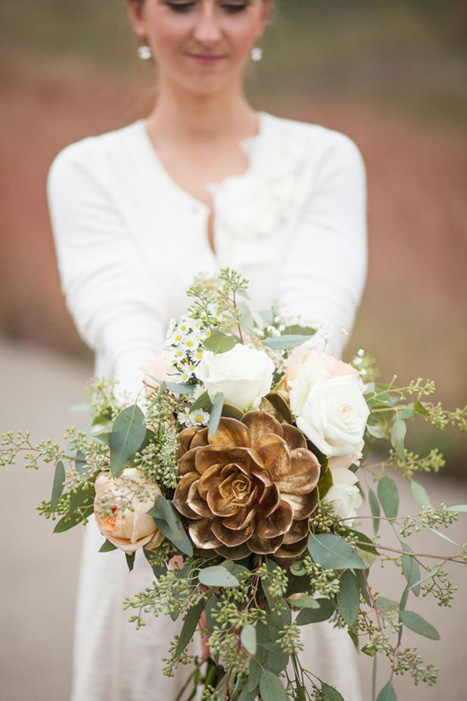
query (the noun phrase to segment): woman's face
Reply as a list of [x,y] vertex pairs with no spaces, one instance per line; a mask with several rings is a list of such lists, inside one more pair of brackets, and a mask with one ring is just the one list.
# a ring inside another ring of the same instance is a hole
[[135,1],[129,3],[132,20],[139,35],[145,38],[150,46],[163,80],[167,79],[192,92],[203,94],[213,94],[226,88],[233,83],[240,81],[252,48],[261,36],[270,13],[272,0],[143,0]]

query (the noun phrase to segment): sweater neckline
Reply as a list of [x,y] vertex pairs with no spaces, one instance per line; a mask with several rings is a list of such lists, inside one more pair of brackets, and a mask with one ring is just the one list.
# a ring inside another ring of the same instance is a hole
[[[174,180],[165,167],[160,158],[146,128],[145,119],[143,118],[136,122],[143,144],[156,168],[160,175],[170,187],[177,194],[198,211],[202,211],[208,214],[211,208],[204,202],[192,195]],[[255,168],[255,163],[257,159],[259,150],[266,134],[269,117],[269,113],[262,111],[258,111],[258,130],[257,134],[240,141],[240,146],[248,158],[248,165],[246,170],[243,174],[227,176],[223,179],[215,183],[208,183],[207,188],[213,193],[233,178],[241,180],[251,175]]]

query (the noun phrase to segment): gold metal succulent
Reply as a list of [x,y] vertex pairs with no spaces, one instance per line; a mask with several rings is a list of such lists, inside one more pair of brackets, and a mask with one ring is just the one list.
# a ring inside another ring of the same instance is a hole
[[308,520],[317,503],[316,488],[320,474],[320,465],[315,455],[309,450],[303,433],[288,423],[281,424],[273,416],[263,411],[250,411],[240,420],[233,418],[221,418],[215,437],[210,435],[207,428],[191,427],[182,431],[179,436],[180,447],[179,472],[182,477],[176,489],[173,502],[179,512],[189,520],[189,532],[195,546],[201,549],[214,549],[230,559],[239,559],[253,553],[266,555],[273,554],[278,558],[293,558],[302,553],[306,546],[308,533]]

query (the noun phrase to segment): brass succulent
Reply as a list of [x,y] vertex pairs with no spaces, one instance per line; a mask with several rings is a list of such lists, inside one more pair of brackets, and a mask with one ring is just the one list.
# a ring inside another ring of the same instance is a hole
[[180,433],[179,473],[182,477],[176,489],[173,502],[179,512],[189,520],[189,532],[195,546],[202,549],[213,549],[231,559],[238,559],[246,556],[251,552],[259,554],[273,554],[278,558],[295,558],[305,549],[308,535],[308,520],[317,503],[316,488],[320,474],[320,465],[315,455],[307,449],[306,439],[300,430],[287,423],[282,424],[265,411],[250,411],[240,420],[222,417],[215,436],[209,435],[208,428],[190,427]]

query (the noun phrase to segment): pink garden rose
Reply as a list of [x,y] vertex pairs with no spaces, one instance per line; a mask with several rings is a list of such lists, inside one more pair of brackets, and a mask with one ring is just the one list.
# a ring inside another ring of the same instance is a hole
[[[153,507],[156,496],[162,494],[158,485],[145,479],[141,472],[135,468],[125,468],[119,478],[114,479],[106,473],[101,473],[97,478],[95,484],[96,495],[94,502],[94,509],[96,521],[100,531],[107,540],[120,549],[129,554],[144,546],[149,549],[158,547],[165,538],[158,529],[154,519],[146,513]],[[143,499],[137,498],[134,492],[142,487],[146,488],[147,496]],[[126,505],[131,498],[133,510]]]

